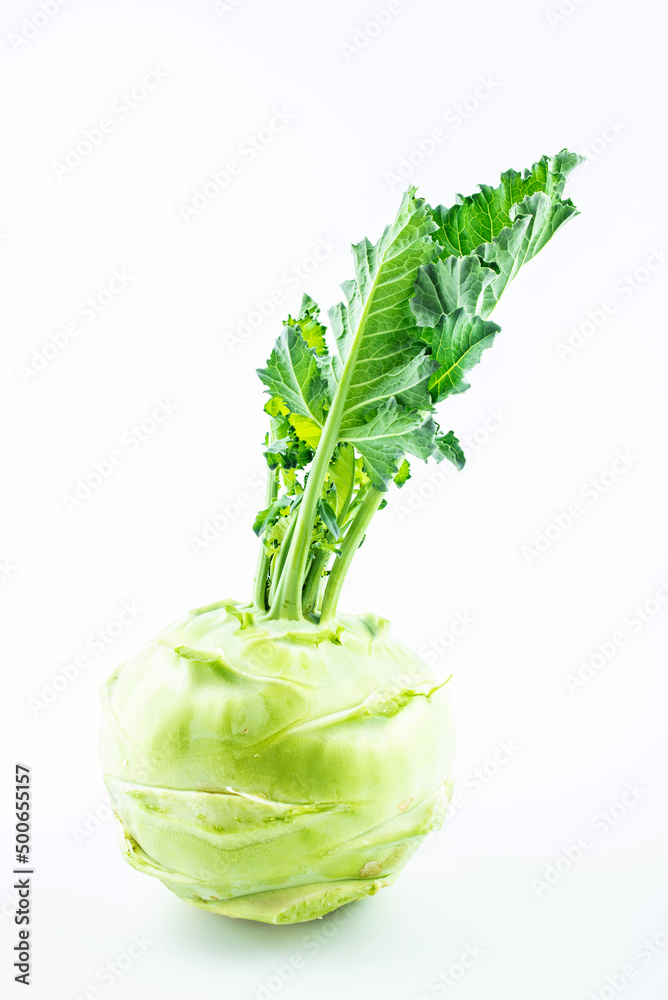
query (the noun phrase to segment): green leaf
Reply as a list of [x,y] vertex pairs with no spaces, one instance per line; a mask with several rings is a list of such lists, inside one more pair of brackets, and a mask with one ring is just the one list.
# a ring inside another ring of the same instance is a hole
[[355,455],[354,448],[348,444],[341,444],[338,449],[328,471],[328,480],[335,488],[335,512],[338,519],[350,503],[355,485]]
[[265,404],[264,409],[267,414],[274,417],[281,416],[285,416],[289,414],[289,409],[279,397],[272,397]]
[[329,312],[343,369],[341,383],[343,395],[342,422],[344,427],[358,424],[362,417],[374,411],[386,400],[394,396],[400,405],[430,409],[428,383],[433,366],[424,347],[409,303],[419,267],[435,258],[438,249],[431,236],[436,226],[423,200],[416,198],[414,188],[404,195],[395,223],[387,227],[376,245],[365,239],[353,247],[356,277],[341,285],[348,303],[340,303]]
[[277,340],[266,367],[258,370],[258,375],[273,397],[277,397],[287,405],[290,412],[309,417],[322,427],[334,389],[334,379],[330,360],[327,356],[321,357],[306,343],[299,327],[287,325]]
[[281,426],[283,436],[275,438],[265,447],[265,456],[271,470],[279,467],[284,470],[292,469],[301,470],[310,462],[313,456],[313,451],[296,433],[287,420],[283,420]]
[[289,422],[299,439],[307,444],[309,448],[314,449],[317,447],[322,433],[322,428],[311,418],[295,413],[289,415]]
[[365,486],[369,485],[371,481],[364,468],[364,464],[361,457],[356,459],[355,464],[355,484],[358,486]]
[[343,430],[358,423],[361,416],[370,413],[392,396],[401,404],[411,408],[429,410],[431,406],[428,388],[430,378],[434,370],[434,362],[422,344],[421,349],[415,345],[409,350],[398,352],[395,357],[402,357],[402,364],[389,368],[386,358],[379,361],[371,360],[365,365],[361,365],[347,395],[345,410],[341,426]]
[[566,178],[581,158],[564,150],[554,157],[544,157],[523,173],[506,170],[497,187],[481,186],[479,193],[458,200],[452,208],[430,208],[411,188],[404,194],[397,216],[375,244],[365,238],[353,247],[354,277],[342,285],[345,300],[329,311],[336,349],[330,353],[316,303],[305,295],[298,316],[287,321],[261,377],[272,398],[270,462],[295,472],[289,490],[300,497],[299,513],[291,509],[288,529],[278,520],[273,523],[264,547],[271,561],[267,588],[272,618],[299,616],[304,606],[317,614],[317,583],[326,572],[328,549],[339,555],[329,576],[322,613],[333,614],[344,574],[374,512],[383,506],[378,491],[385,492],[393,480],[401,486],[411,475],[406,456],[447,460],[460,469],[466,460],[454,432],[442,433],[432,415],[435,403],[469,388],[466,376],[501,329],[487,318],[516,273],[576,211],[571,201],[562,198]]
[[308,294],[304,293],[299,313],[296,319],[288,318],[285,325],[298,326],[308,347],[315,349],[318,356],[327,353],[327,346],[325,338],[326,328],[319,320],[320,310],[316,303]]
[[387,490],[391,479],[397,474],[400,461],[408,453],[424,460],[434,453],[436,426],[431,417],[399,407],[394,399],[389,399],[370,420],[346,430],[345,439],[354,445],[364,459],[364,465],[374,487],[380,490]]
[[496,305],[502,292],[515,276],[522,265],[534,257],[565,222],[578,213],[572,202],[551,198],[545,193],[539,192],[524,199],[513,211],[513,221],[511,226],[503,230],[492,241],[478,247],[476,254],[498,272],[485,289],[483,305],[480,311],[483,316],[488,316]]
[[426,417],[432,407],[429,384],[436,367],[430,351],[421,340],[421,331],[411,310],[410,303],[419,268],[434,259],[438,251],[432,236],[436,226],[424,201],[416,198],[414,188],[404,194],[395,222],[387,227],[376,245],[365,239],[353,247],[355,277],[342,285],[347,302],[338,304],[330,313],[340,359],[336,404],[338,417],[335,444],[347,441],[355,446],[364,459],[364,466],[376,488],[387,489],[406,451],[425,457],[433,452],[435,424]]
[[[482,185],[479,193],[463,199],[451,209],[437,208],[433,214],[439,225],[437,237],[444,246],[438,260],[420,268],[416,282],[416,295],[410,306],[419,324],[428,328],[435,326],[439,318],[461,307],[470,315],[489,316],[504,290],[522,266],[540,250],[561,226],[577,212],[572,202],[561,198],[568,173],[582,160],[577,155],[563,152],[553,157],[544,157],[522,175],[513,170],[505,172],[497,189]],[[426,342],[432,342],[426,330],[422,335]]]
[[483,351],[491,345],[500,328],[496,323],[484,320],[479,316],[469,316],[462,307],[442,318],[431,333],[433,354],[439,365],[438,369],[430,381],[430,389],[435,400],[440,401],[450,394],[464,392],[470,387],[464,376],[480,359]]
[[406,459],[404,459],[401,464],[397,473],[394,477],[394,482],[400,489],[410,478],[410,465]]
[[292,446],[294,442],[290,436],[284,436],[286,437],[276,439],[266,446],[265,453],[270,456],[277,456],[283,454],[288,448]]
[[321,499],[318,504],[318,511],[323,522],[328,529],[337,541],[340,536],[340,529],[336,515],[327,501]]
[[260,537],[270,523],[271,524],[279,514],[280,509],[285,506],[286,501],[286,497],[279,497],[267,508],[258,512],[253,525],[253,532]]
[[[457,204],[448,209],[440,206],[434,210],[433,216],[438,226],[436,238],[443,248],[442,259],[449,255],[468,256],[483,244],[490,242],[514,222],[513,208],[537,193],[544,193],[550,205],[554,206],[560,224],[577,212],[571,201],[562,201],[561,197],[568,175],[584,158],[563,150],[552,157],[544,156],[529,169],[521,173],[511,169],[502,174],[500,184],[495,188],[480,184],[480,191],[468,197],[458,196]],[[535,253],[546,242],[537,237]]]
[[461,308],[470,316],[482,311],[486,287],[498,276],[492,266],[485,266],[477,255],[464,257],[451,256],[443,260],[439,260],[419,269],[415,286],[416,294],[411,303],[412,310],[420,325],[429,328],[434,327],[441,317]]
[[437,435],[436,440],[437,450],[436,455],[437,461],[445,459],[453,464],[457,470],[461,470],[465,466],[466,458],[458,440],[453,431],[449,431],[446,435]]

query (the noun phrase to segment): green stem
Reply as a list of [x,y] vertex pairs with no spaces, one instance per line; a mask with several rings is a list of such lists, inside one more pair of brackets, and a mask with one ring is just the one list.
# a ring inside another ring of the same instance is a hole
[[[270,563],[269,557],[267,556],[263,540],[260,537],[260,548],[254,581],[253,594],[254,605],[258,610],[263,612],[267,610],[266,599],[267,579]],[[269,469],[268,474],[266,494],[266,507],[270,506],[277,497],[279,485],[277,469]]]
[[368,491],[361,503],[341,546],[340,554],[336,560],[330,573],[324,595],[321,617],[321,622],[333,620],[335,616],[341,591],[345,577],[354,556],[374,515],[385,496],[384,492],[378,490],[373,487],[369,487]]
[[275,600],[275,595],[281,580],[285,564],[288,557],[298,518],[297,514],[293,512],[290,522],[281,542],[279,550],[275,557],[271,574],[271,580],[269,592],[269,607],[273,608]]
[[368,297],[322,432],[308,476],[290,549],[267,617],[271,619],[302,620],[302,591],[317,509],[333,452],[337,445],[347,397],[357,362],[364,330],[373,299],[377,275]]
[[302,616],[302,588],[318,504],[333,451],[336,446],[345,396],[341,391],[341,383],[323,430],[308,476],[287,558],[284,564],[268,617],[274,619],[299,620]]
[[303,609],[305,614],[315,611],[317,602],[319,588],[322,578],[322,574],[332,554],[329,550],[323,550],[318,552],[312,562],[307,575],[303,590]]
[[346,404],[346,400],[357,362],[361,342],[360,331],[364,329],[367,315],[373,295],[370,295],[361,317],[355,338],[323,429],[308,476],[299,512],[295,533],[285,566],[268,617],[274,619],[284,619],[297,622],[302,616],[302,589],[318,504],[333,452],[337,445]]

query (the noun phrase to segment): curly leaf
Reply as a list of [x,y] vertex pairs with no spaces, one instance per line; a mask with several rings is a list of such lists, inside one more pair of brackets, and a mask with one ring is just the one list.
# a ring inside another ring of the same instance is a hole
[[464,376],[480,359],[483,351],[491,345],[500,328],[496,323],[484,320],[479,316],[469,316],[462,307],[442,318],[431,333],[433,354],[440,366],[430,381],[430,388],[435,399],[439,401],[451,394],[464,392],[470,387]]
[[318,355],[327,354],[327,346],[325,338],[326,328],[319,320],[320,310],[316,303],[308,294],[304,293],[299,313],[296,319],[288,318],[285,325],[298,326],[308,347],[315,349]]
[[445,459],[452,463],[459,472],[464,467],[466,460],[464,453],[456,436],[453,431],[449,431],[446,435],[437,435],[436,440],[437,451],[436,454],[437,462]]
[[480,191],[468,197],[459,196],[456,204],[450,209],[440,206],[434,210],[433,217],[438,226],[436,238],[443,248],[442,257],[451,255],[468,256],[483,244],[493,241],[506,227],[510,227],[514,220],[513,208],[537,193],[544,193],[552,210],[552,219],[542,218],[540,228],[545,227],[545,240],[537,236],[534,254],[558,227],[577,211],[570,200],[562,201],[561,197],[568,175],[584,159],[578,155],[563,150],[554,156],[544,156],[529,169],[521,173],[512,169],[502,174],[499,185],[495,188],[480,184]]
[[412,412],[398,406],[394,399],[389,399],[368,422],[350,428],[345,431],[345,439],[354,445],[364,459],[364,465],[376,489],[387,490],[391,479],[397,474],[400,462],[407,453],[426,459],[434,453],[437,427],[432,419],[418,412]]
[[286,325],[276,342],[266,367],[258,370],[258,375],[273,397],[277,397],[286,404],[291,413],[308,417],[321,427],[324,423],[326,412],[333,394],[335,386],[330,357],[318,355],[315,349],[308,346],[298,326]]

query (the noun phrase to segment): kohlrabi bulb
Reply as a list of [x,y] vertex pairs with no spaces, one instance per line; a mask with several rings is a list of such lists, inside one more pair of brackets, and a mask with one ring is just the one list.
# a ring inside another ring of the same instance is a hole
[[447,686],[439,685],[417,656],[390,636],[388,623],[372,614],[357,618],[339,615],[333,628],[302,622],[258,620],[249,609],[230,601],[195,611],[159,635],[110,677],[103,689],[104,715],[100,744],[102,764],[128,863],[159,879],[184,900],[217,913],[275,923],[305,921],[373,893],[394,881],[425,835],[441,824],[452,789],[454,735]]

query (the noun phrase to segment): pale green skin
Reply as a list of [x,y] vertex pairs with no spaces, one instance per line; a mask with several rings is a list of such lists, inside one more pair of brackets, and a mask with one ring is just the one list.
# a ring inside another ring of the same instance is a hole
[[388,622],[375,616],[336,616],[341,635],[312,623],[258,620],[247,608],[230,601],[197,610],[165,630],[111,676],[102,689],[104,715],[99,745],[105,779],[118,820],[125,859],[135,868],[156,877],[187,902],[218,913],[274,923],[311,920],[393,882],[426,834],[441,825],[453,786],[454,730],[447,686],[439,685],[417,656],[390,636]]

